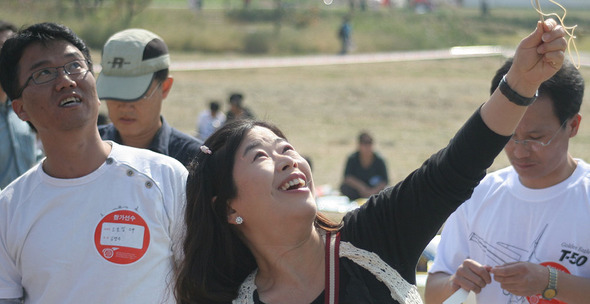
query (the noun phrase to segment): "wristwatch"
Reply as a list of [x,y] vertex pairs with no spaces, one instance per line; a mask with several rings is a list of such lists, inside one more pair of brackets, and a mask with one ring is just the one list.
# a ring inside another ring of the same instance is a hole
[[549,272],[549,281],[547,286],[544,290],[542,294],[542,298],[546,300],[550,300],[554,298],[557,294],[557,276],[558,274],[556,269],[552,267],[548,266]]

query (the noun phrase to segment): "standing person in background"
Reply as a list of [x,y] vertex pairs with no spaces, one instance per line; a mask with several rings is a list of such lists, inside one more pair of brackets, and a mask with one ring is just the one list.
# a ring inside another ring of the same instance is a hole
[[96,125],[100,104],[89,50],[83,41],[69,28],[53,23],[40,23],[23,29],[7,40],[0,55],[0,82],[11,100],[16,114],[22,119],[33,123],[43,144],[46,158],[0,192],[0,303],[33,303],[56,304],[101,303],[174,303],[169,290],[172,269],[176,261],[172,240],[181,232],[181,215],[184,208],[187,169],[173,158],[144,149],[137,149],[101,139]]
[[204,141],[214,132],[225,123],[226,119],[226,115],[220,110],[220,105],[218,101],[211,101],[209,104],[209,109],[201,112],[198,119],[197,126],[197,138],[198,138]]
[[339,38],[341,41],[341,50],[340,54],[345,55],[343,54],[347,54],[350,50],[351,45],[351,41],[352,27],[350,23],[350,18],[349,16],[345,16],[342,23],[339,28],[338,34]]
[[[0,189],[4,188],[11,182],[25,172],[41,159],[43,154],[36,144],[36,135],[29,125],[25,122],[18,118],[12,108],[12,103],[0,85]],[[11,23],[0,20],[0,51],[6,40],[16,32],[17,28]]]
[[372,195],[377,193],[385,188],[389,181],[386,165],[384,159],[377,153],[373,149],[374,140],[368,132],[362,131],[358,137],[358,150],[348,157],[344,173],[344,179],[340,189],[341,193],[346,196],[351,200],[355,200],[359,198],[367,198]]
[[340,225],[331,222],[318,213],[313,175],[308,164],[279,129],[267,123],[250,120],[239,120],[225,125],[208,138],[189,170],[185,216],[186,231],[183,246],[183,260],[177,270],[175,294],[179,304],[194,303],[314,303],[422,303],[416,285],[416,264],[423,250],[449,215],[469,197],[510,138],[540,85],[560,69],[567,44],[564,29],[551,19],[538,23],[535,31],[523,39],[516,50],[514,64],[505,77],[509,91],[498,90],[476,110],[445,148],[433,155],[401,182],[369,198],[366,203],[345,215]]
[[229,122],[236,119],[254,119],[255,117],[251,110],[244,106],[243,107],[243,102],[244,96],[240,93],[232,93],[230,96],[228,101],[230,106],[230,110],[228,111],[226,116],[227,120],[225,121]]
[[488,16],[489,14],[489,5],[487,1],[488,0],[480,0],[481,4],[480,3],[481,9],[481,16]]
[[162,38],[151,32],[143,29],[128,29],[115,34],[108,39],[103,48],[102,55],[102,70],[97,80],[98,94],[100,99],[106,100],[109,117],[113,123],[99,127],[101,137],[122,144],[138,148],[145,148],[163,154],[171,156],[187,166],[199,149],[201,141],[170,126],[161,114],[163,100],[169,95],[174,80],[169,74],[169,68],[170,62],[168,49]]
[[[573,158],[568,152],[569,142],[578,132],[581,120],[580,110],[584,93],[584,81],[580,73],[571,62],[564,62],[563,67],[550,79],[541,84],[536,102],[529,107],[504,150],[512,166],[489,174],[474,191],[473,197],[455,211],[444,226],[434,263],[429,272],[426,287],[426,303],[441,303],[459,288],[475,292],[478,303],[514,304],[519,303],[588,303],[590,296],[590,263],[586,263],[590,254],[590,165],[580,159]],[[497,72],[492,81],[491,92],[495,91],[499,84],[505,85],[503,78],[513,63],[509,59]]]

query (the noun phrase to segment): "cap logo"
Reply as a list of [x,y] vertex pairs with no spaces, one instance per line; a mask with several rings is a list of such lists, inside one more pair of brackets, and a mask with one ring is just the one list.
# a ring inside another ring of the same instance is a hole
[[103,47],[102,54],[102,69],[97,79],[97,91],[100,99],[124,101],[134,101],[144,96],[153,81],[154,73],[169,68],[170,64],[170,57],[167,46],[161,37],[149,31],[142,29],[129,29],[114,34],[107,41]]
[[123,68],[123,65],[126,64],[130,64],[130,62],[129,61],[125,61],[125,59],[121,57],[115,57],[114,56],[113,61],[109,61],[108,64],[111,64],[111,68],[113,69],[117,68],[119,69]]

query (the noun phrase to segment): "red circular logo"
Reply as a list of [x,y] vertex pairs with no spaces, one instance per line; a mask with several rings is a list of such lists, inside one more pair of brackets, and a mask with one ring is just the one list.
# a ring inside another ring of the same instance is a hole
[[96,248],[99,254],[105,259],[110,262],[118,264],[130,264],[135,262],[142,258],[147,251],[150,240],[150,236],[149,229],[144,219],[138,213],[128,210],[119,210],[106,215],[96,226],[94,239]]

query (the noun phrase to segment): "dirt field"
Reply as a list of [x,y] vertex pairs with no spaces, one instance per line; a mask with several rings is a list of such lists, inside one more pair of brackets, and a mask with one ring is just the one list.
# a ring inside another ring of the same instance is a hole
[[[221,101],[224,112],[228,109],[227,98],[231,91],[240,91],[246,96],[245,105],[251,108],[258,117],[275,123],[283,130],[299,152],[312,158],[315,185],[329,185],[336,188],[340,182],[346,156],[355,150],[357,133],[363,129],[373,132],[376,142],[376,148],[386,159],[392,184],[398,182],[430,155],[445,145],[454,133],[462,124],[489,95],[489,83],[495,71],[505,60],[501,57],[481,58],[325,66],[186,72],[172,72],[175,79],[174,87],[163,107],[163,114],[172,125],[189,134],[194,134],[196,121],[199,112],[207,107],[209,101],[215,99]],[[572,140],[570,149],[574,156],[590,160],[590,127],[583,123],[578,136]],[[502,154],[493,166],[492,170],[507,166],[507,161]],[[590,79],[590,68],[581,68],[585,79]],[[588,112],[588,104],[582,107],[582,115]],[[585,103],[589,102],[586,94]]]

